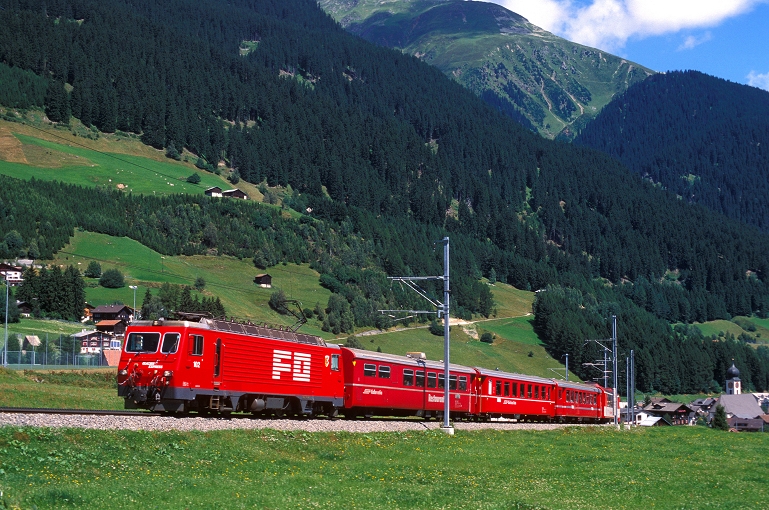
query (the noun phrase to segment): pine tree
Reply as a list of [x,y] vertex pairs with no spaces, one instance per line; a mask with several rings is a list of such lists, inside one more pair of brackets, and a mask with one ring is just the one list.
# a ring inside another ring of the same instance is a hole
[[711,427],[718,430],[723,430],[728,431],[730,427],[728,423],[724,407],[719,404],[716,408],[715,414],[711,424]]

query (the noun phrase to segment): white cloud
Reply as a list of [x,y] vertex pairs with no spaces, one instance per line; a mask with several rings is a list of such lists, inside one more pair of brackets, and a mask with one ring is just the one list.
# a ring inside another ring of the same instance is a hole
[[[769,0],[533,0],[491,0],[525,17],[534,24],[565,38],[579,43],[609,51],[616,51],[622,48],[630,38],[641,38],[686,30],[694,30],[713,27],[727,19],[751,11],[757,4],[769,2]],[[703,38],[695,38],[681,45],[686,48],[704,42]]]
[[759,74],[752,70],[746,77],[748,81],[748,85],[763,89],[769,91],[769,72],[763,74]]
[[703,33],[700,37],[690,35],[685,38],[683,43],[676,49],[679,51],[688,50],[700,45],[712,39],[712,35],[710,31]]

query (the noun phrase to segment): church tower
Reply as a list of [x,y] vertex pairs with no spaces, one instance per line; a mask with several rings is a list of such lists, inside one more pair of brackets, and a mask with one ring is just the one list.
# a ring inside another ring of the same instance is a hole
[[731,367],[727,370],[726,389],[726,395],[737,395],[741,394],[741,381],[739,377],[740,372],[733,363]]

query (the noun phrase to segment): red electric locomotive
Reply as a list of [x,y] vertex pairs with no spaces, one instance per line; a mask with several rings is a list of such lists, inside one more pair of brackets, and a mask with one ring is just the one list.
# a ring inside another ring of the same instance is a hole
[[[419,356],[402,356],[372,352],[342,347],[345,394],[344,410],[345,416],[371,416],[375,415],[402,416],[416,415],[427,418],[444,415],[445,372],[443,363],[426,360]],[[474,413],[475,399],[472,391],[476,374],[472,368],[451,364],[449,374],[450,414],[457,417],[465,417]]]
[[157,411],[178,412],[198,411],[202,413],[242,411],[255,413],[268,412],[276,414],[323,414],[333,416],[343,404],[343,385],[340,348],[317,337],[285,330],[204,318],[200,322],[180,321],[134,321],[126,332],[126,338],[118,369],[118,394],[124,397],[126,408],[144,408]]
[[539,421],[552,419],[555,414],[553,398],[555,387],[554,380],[480,368],[476,368],[477,374],[475,390],[478,404],[474,414],[483,419],[495,417],[500,418],[513,418],[525,420],[535,420]]

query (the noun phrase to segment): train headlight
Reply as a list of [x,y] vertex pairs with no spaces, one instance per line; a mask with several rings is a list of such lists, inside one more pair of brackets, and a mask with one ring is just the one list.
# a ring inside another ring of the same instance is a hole
[[123,369],[119,371],[119,375],[124,377],[128,375],[128,371],[125,369]]
[[173,375],[173,371],[167,370],[162,374],[167,378],[171,378]]

